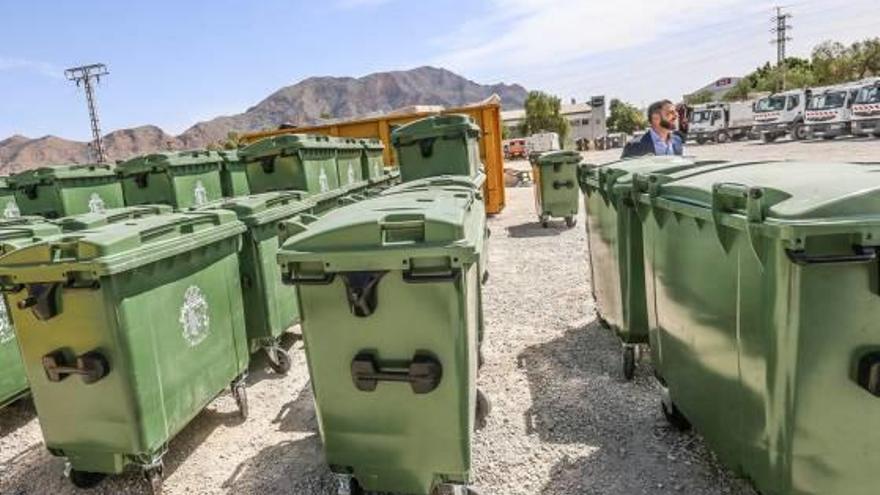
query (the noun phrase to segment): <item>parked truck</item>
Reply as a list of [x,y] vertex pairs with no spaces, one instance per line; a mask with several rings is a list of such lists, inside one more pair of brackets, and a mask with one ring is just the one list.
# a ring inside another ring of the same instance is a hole
[[851,133],[852,107],[860,89],[861,83],[844,83],[844,84],[810,89],[804,119],[807,130],[807,136],[811,139],[820,137],[828,140]]
[[699,144],[703,144],[709,141],[717,143],[723,143],[748,137],[754,124],[752,102],[734,102],[728,103],[714,102],[705,104],[695,105],[692,112],[688,134]]
[[505,140],[502,143],[503,151],[505,160],[524,159],[528,159],[528,151],[526,141],[524,138],[514,138]]
[[772,142],[781,137],[789,135],[796,140],[804,140],[807,136],[804,121],[804,111],[808,94],[806,89],[796,89],[770,95],[757,100],[754,105],[754,130],[761,135],[761,139],[766,143]]
[[880,78],[863,80],[852,108],[852,134],[856,136],[866,136],[871,135],[880,138]]

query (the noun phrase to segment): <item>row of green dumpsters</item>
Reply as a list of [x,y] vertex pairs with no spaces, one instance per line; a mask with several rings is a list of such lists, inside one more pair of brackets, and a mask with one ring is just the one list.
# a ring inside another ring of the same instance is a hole
[[107,209],[148,204],[164,204],[178,210],[199,207],[223,198],[278,191],[295,190],[308,195],[323,205],[322,197],[332,201],[342,194],[364,190],[370,186],[393,180],[397,172],[385,169],[383,159],[383,145],[380,140],[340,138],[314,135],[283,135],[259,141],[238,150],[215,151],[203,150],[156,153],[141,156],[119,163],[114,167],[106,165],[69,165],[34,169],[0,179],[0,208],[5,219],[24,215],[35,215],[47,218],[57,218],[84,213],[98,213]]

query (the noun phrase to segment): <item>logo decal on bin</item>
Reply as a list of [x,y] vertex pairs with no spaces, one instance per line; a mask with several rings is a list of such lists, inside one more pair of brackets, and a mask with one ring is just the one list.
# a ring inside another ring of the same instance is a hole
[[0,345],[7,343],[13,340],[15,336],[13,326],[8,313],[6,305],[4,301],[0,301]]
[[349,162],[348,167],[347,176],[348,182],[349,184],[353,184],[356,180],[355,173],[351,162]]
[[202,342],[207,336],[209,332],[209,310],[207,300],[202,290],[196,286],[189,286],[185,292],[183,305],[181,307],[179,321],[183,328],[183,336],[192,348]]
[[21,216],[20,210],[17,205],[17,203],[13,200],[9,200],[6,204],[3,213],[3,218],[17,218]]
[[208,202],[207,195],[207,191],[203,184],[201,180],[197,180],[195,186],[194,190],[195,204],[198,206],[204,205]]
[[88,203],[88,208],[91,213],[104,213],[106,210],[105,203],[98,193],[94,192],[90,195]]
[[319,184],[321,192],[329,192],[329,184],[327,175],[324,169],[322,168],[319,175]]

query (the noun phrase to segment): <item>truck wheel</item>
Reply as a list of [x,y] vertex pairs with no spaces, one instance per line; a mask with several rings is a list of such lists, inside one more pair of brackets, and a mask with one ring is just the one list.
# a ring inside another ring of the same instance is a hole
[[803,140],[807,138],[807,129],[802,123],[798,123],[793,125],[792,132],[792,137],[796,140]]
[[630,381],[633,379],[635,371],[637,357],[636,346],[628,344],[624,346],[622,355],[623,357],[623,375],[626,381]]
[[163,491],[164,476],[162,464],[144,470],[144,475],[150,486],[151,495],[161,495]]
[[571,228],[575,226],[577,222],[576,218],[572,216],[566,216],[565,219],[565,223],[568,228]]
[[269,366],[276,374],[285,375],[291,370],[292,362],[288,353],[280,347],[276,346],[270,348],[266,348],[266,352],[269,358]]
[[90,489],[95,487],[99,484],[106,478],[106,474],[82,471],[71,469],[69,473],[69,479],[74,486],[81,489]]
[[691,428],[691,424],[672,401],[664,397],[661,401],[661,407],[664,417],[671,426],[675,429],[682,432],[687,431]]
[[475,430],[483,429],[486,425],[486,419],[491,412],[491,403],[489,399],[483,391],[477,388],[476,395],[475,420]]
[[722,131],[717,134],[716,138],[716,142],[720,144],[723,144],[728,142],[729,140],[729,136],[726,132]]
[[775,134],[768,133],[764,133],[761,135],[763,143],[774,143],[777,137]]
[[695,140],[698,145],[702,145],[705,144],[706,140],[703,138],[699,137],[695,139]]

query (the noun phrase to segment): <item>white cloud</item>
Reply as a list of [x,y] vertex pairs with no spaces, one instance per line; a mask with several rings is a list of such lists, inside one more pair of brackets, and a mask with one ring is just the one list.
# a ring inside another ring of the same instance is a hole
[[62,70],[47,62],[16,58],[9,58],[0,56],[0,71],[25,71],[37,73],[51,78],[62,79],[63,75]]

